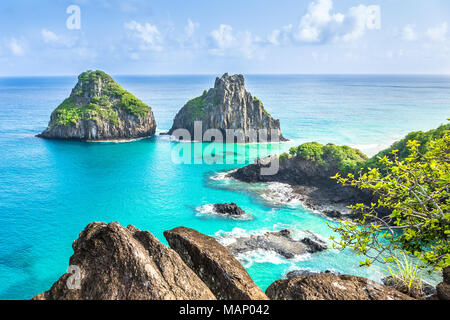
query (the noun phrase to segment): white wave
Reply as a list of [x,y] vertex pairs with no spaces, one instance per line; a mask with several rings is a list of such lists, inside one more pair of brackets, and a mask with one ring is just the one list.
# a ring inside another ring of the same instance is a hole
[[228,175],[230,174],[237,171],[237,169],[236,169],[228,171],[220,172],[210,177],[211,180],[217,181],[221,181],[232,180],[233,178]]
[[278,265],[283,264],[292,264],[297,262],[304,261],[310,259],[311,255],[308,253],[298,255],[291,259],[287,259],[272,250],[258,249],[238,254],[236,257],[243,265],[246,269],[250,267],[256,263],[269,263]]
[[232,231],[228,231],[220,230],[215,233],[214,236],[221,244],[226,245],[230,244],[234,242],[236,238],[243,238],[257,235],[261,235],[268,232],[273,232],[288,229],[292,230],[292,227],[293,226],[281,223],[276,223],[270,228],[267,227],[255,230],[248,230],[237,227],[233,228]]
[[278,205],[285,205],[297,207],[299,206],[303,206],[303,202],[301,201],[300,197],[289,184],[277,182],[269,182],[266,188],[262,189],[260,195],[264,200],[270,203]]

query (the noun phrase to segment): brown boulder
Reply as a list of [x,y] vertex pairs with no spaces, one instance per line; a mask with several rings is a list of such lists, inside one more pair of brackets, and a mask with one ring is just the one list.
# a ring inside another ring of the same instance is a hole
[[267,288],[266,293],[269,298],[273,300],[411,300],[414,299],[394,289],[375,282],[365,278],[348,275],[342,275],[338,276],[330,273],[321,273],[308,276],[300,276],[287,279],[278,280],[273,283]]
[[437,297],[441,300],[450,300],[450,266],[447,266],[447,267],[443,269],[443,282],[439,283],[436,288]]
[[[199,278],[182,260],[177,253],[163,245],[149,232],[140,230],[132,226],[125,228],[116,222],[108,224],[95,222],[88,225],[73,244],[74,253],[70,260],[70,265],[79,267],[80,275],[78,287],[73,275],[69,273],[64,274],[49,290],[34,297],[37,300],[144,300],[197,299],[204,300],[216,299],[209,289]],[[73,289],[68,288],[71,284]]]
[[227,300],[267,300],[268,298],[260,288],[256,285],[242,265],[224,247],[213,238],[188,228],[183,227],[179,227],[166,232],[165,230],[164,235],[168,242],[171,248],[175,250],[182,258],[187,265],[203,280],[218,299]]

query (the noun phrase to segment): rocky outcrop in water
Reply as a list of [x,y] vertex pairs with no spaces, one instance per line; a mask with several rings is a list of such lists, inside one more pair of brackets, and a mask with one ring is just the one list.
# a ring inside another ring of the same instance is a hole
[[263,291],[256,285],[247,272],[237,260],[220,244],[213,238],[200,233],[192,229],[181,227],[169,231],[165,231],[164,234],[171,248],[175,250],[182,258],[187,265],[203,280],[218,299],[233,300],[263,300],[267,299]]
[[339,219],[345,216],[351,218],[350,210],[346,206],[361,202],[369,202],[374,199],[372,195],[368,193],[352,187],[344,187],[330,178],[340,171],[336,163],[331,162],[325,165],[299,156],[279,159],[279,169],[277,173],[273,175],[261,175],[261,167],[268,166],[270,161],[263,161],[259,160],[252,164],[231,172],[229,176],[238,180],[249,183],[268,182],[277,182],[289,184],[292,188],[293,193],[290,198],[295,198],[300,201],[308,208],[315,211],[319,211],[330,218]]
[[[187,266],[176,252],[160,243],[152,234],[146,231],[142,231],[132,226],[125,228],[116,223],[90,223],[73,244],[74,253],[69,264],[77,267],[80,272],[78,284],[75,275],[68,273],[64,275],[47,291],[38,295],[33,299],[40,300],[139,300],[143,299],[150,300],[199,299],[205,300],[215,299],[214,295],[198,276]],[[69,282],[72,288],[67,287]]]
[[242,216],[246,214],[245,211],[240,208],[237,204],[233,203],[227,203],[223,204],[215,204],[213,205],[214,211],[220,214],[227,216]]
[[414,299],[390,287],[375,282],[365,278],[348,275],[342,275],[338,276],[331,273],[322,273],[306,276],[299,276],[275,281],[267,288],[266,293],[269,298],[273,300],[411,300]]
[[235,256],[249,251],[262,250],[272,251],[288,259],[292,259],[296,256],[308,253],[313,253],[322,251],[327,249],[327,244],[312,233],[307,231],[307,236],[300,240],[293,240],[290,230],[282,230],[277,232],[269,232],[259,235],[252,235],[245,237],[236,238],[235,241],[226,247]]
[[78,78],[78,82],[67,99],[62,102],[53,112],[47,128],[38,136],[43,138],[56,139],[70,139],[90,141],[117,140],[124,140],[149,137],[154,135],[156,128],[155,120],[151,108],[119,85],[108,75],[101,71],[89,71],[81,74]]
[[[190,139],[195,140],[210,141],[202,138],[204,132],[208,129],[217,129],[222,133],[223,141],[225,141],[226,133],[226,129],[241,129],[244,134],[241,139],[237,139],[231,138],[231,142],[238,142],[245,143],[250,142],[283,141],[287,140],[282,136],[279,120],[275,120],[267,111],[264,107],[261,101],[254,97],[245,89],[244,78],[242,75],[234,75],[230,76],[226,73],[220,78],[216,78],[214,88],[204,91],[203,95],[189,101],[177,114],[174,120],[173,125],[169,132],[172,136],[177,129],[186,129],[190,134]],[[197,137],[194,134],[194,121],[201,121],[202,127],[201,136]],[[267,138],[259,135],[253,136],[251,131],[260,129],[267,130]]]

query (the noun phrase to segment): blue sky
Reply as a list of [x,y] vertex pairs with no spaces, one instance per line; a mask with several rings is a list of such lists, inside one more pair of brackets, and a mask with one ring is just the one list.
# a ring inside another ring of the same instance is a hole
[[[373,74],[450,74],[450,1],[444,0],[231,0],[224,1],[208,0],[70,0],[42,0],[38,1],[2,0],[0,4],[0,76],[43,75],[73,75],[89,69],[101,69],[112,74],[221,74],[225,72],[253,74]],[[80,9],[80,29],[69,29],[66,22],[70,15],[66,11],[73,4]]]

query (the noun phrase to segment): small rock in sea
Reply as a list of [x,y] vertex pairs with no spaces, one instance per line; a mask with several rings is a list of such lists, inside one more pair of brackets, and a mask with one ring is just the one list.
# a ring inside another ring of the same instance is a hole
[[232,216],[241,216],[246,214],[244,210],[239,207],[236,203],[227,203],[223,204],[214,204],[213,207],[214,207],[214,211],[220,214]]

